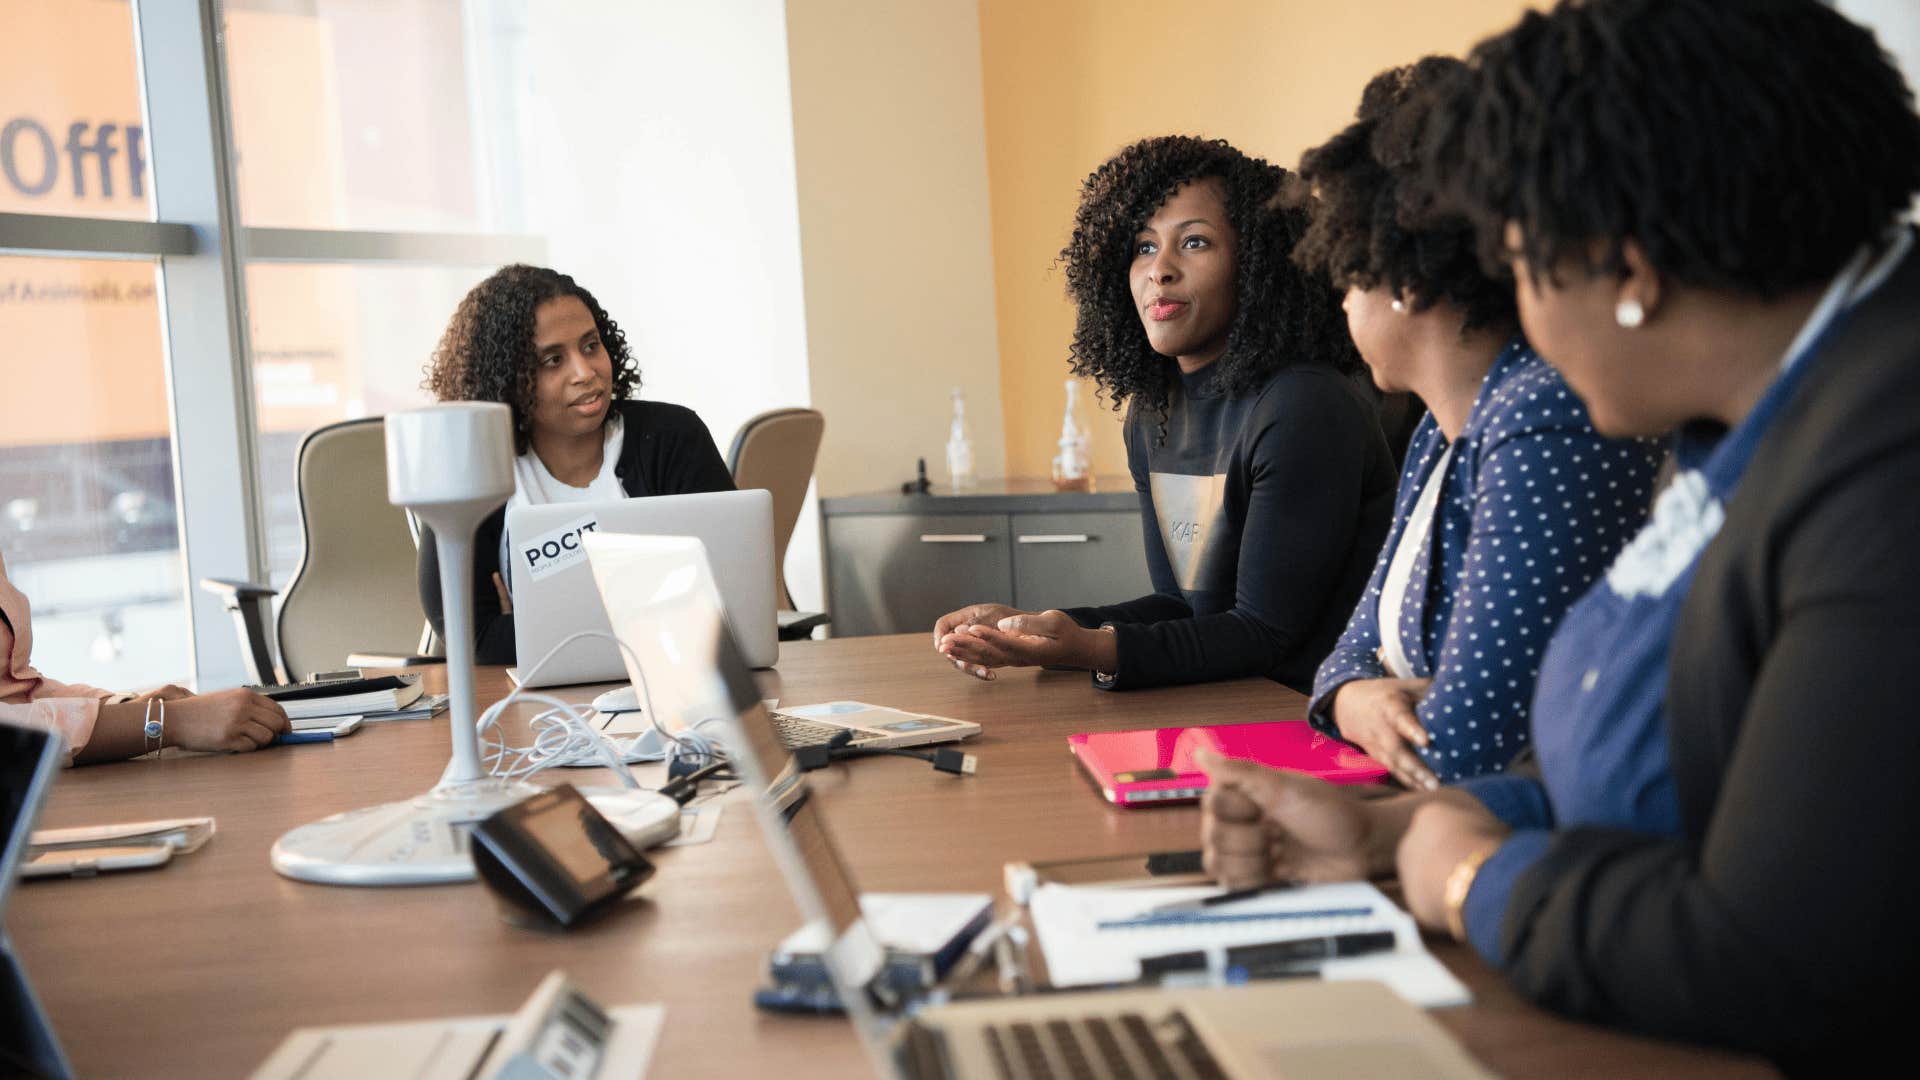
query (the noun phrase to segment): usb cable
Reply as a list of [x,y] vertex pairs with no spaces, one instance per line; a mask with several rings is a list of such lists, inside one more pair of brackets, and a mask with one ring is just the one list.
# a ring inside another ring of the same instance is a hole
[[827,742],[796,748],[793,753],[797,768],[803,772],[813,771],[839,761],[885,755],[912,758],[930,763],[935,770],[959,776],[973,775],[977,770],[977,760],[974,755],[949,748],[937,749],[931,753],[897,748],[873,748],[848,745],[854,734],[851,730],[844,729],[834,734]]

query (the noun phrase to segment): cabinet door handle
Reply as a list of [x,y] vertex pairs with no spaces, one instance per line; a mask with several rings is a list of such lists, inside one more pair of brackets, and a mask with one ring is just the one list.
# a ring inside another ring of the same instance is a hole
[[1016,541],[1020,544],[1074,544],[1090,542],[1091,538],[1089,534],[1031,534],[1019,536]]
[[977,544],[987,542],[988,538],[985,534],[920,534],[919,541],[923,543],[948,544]]

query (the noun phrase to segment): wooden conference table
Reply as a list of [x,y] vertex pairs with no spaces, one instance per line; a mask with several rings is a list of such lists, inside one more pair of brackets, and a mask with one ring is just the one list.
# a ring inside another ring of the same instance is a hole
[[[222,1077],[248,1074],[293,1027],[512,1012],[548,970],[562,967],[603,1004],[664,1002],[667,1022],[650,1072],[653,1077],[850,1077],[868,1070],[848,1025],[836,1020],[759,1014],[749,1004],[769,949],[797,923],[798,916],[739,792],[728,803],[713,841],[657,852],[658,874],[619,911],[566,936],[508,926],[478,885],[359,890],[302,884],[275,875],[268,849],[284,830],[338,811],[408,797],[431,786],[450,754],[444,718],[377,725],[331,745],[292,747],[233,757],[184,755],[73,770],[58,778],[42,825],[61,826],[201,814],[216,816],[219,835],[204,849],[162,870],[23,884],[10,910],[9,930],[80,1077]],[[987,684],[960,675],[931,654],[926,634],[785,644],[778,673],[762,673],[763,693],[796,704],[846,697],[978,721],[986,730],[970,746],[981,762],[977,777],[952,778],[911,759],[865,759],[812,774],[817,796],[863,888],[1002,892],[1003,863],[1196,847],[1198,810],[1187,806],[1121,811],[1101,802],[1064,749],[1070,732],[1301,715],[1302,697],[1263,680],[1120,694],[1094,692],[1084,675],[1019,670]],[[1436,939],[1430,944],[1476,994],[1474,1005],[1434,1013],[1486,1066],[1508,1077],[1763,1076],[1772,1072],[1753,1060],[1628,1036],[1556,1018],[1522,1003],[1467,950]],[[481,699],[495,700],[509,688],[501,669],[481,669]],[[576,783],[606,782],[604,771],[559,770]]]

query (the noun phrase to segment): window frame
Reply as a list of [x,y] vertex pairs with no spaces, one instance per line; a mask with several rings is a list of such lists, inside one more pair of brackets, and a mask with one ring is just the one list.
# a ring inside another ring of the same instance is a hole
[[512,261],[545,263],[548,245],[542,236],[247,227],[241,224],[228,75],[220,0],[130,0],[155,221],[0,213],[0,255],[156,260],[179,538],[191,626],[189,653],[197,686],[206,688],[243,683],[246,669],[233,621],[217,597],[196,586],[205,577],[269,581],[268,549],[245,275],[249,263],[416,264],[488,268]]

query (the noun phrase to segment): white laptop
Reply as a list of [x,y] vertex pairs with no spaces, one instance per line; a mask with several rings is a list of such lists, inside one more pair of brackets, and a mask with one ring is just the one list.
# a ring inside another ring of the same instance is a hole
[[[688,694],[684,679],[690,641],[705,643],[718,628],[730,629],[736,624],[723,609],[724,581],[718,590],[701,544],[683,537],[641,536],[596,532],[583,541],[614,633],[635,650],[640,667],[626,672],[636,688],[635,703],[658,711],[662,726],[676,732],[714,715],[712,699]],[[835,701],[786,709],[771,715],[786,746],[822,744],[844,729],[853,732],[848,745],[874,750],[955,741],[980,733],[976,723],[852,701]],[[645,711],[619,714],[602,729],[608,735],[639,734],[651,729],[651,721]]]
[[506,517],[507,553],[510,559],[517,663],[508,673],[522,685],[549,686],[614,681],[627,676],[617,646],[596,637],[573,642],[552,658],[529,685],[524,677],[560,640],[583,630],[609,631],[607,612],[587,564],[581,537],[598,534],[665,535],[696,538],[705,545],[727,621],[748,664],[757,668],[772,667],[778,660],[772,498],[765,489],[648,497],[612,501],[511,506]]
[[768,777],[784,770],[791,758],[776,742],[749,673],[723,632],[702,656],[687,655],[688,679],[705,663],[708,701],[724,694],[733,714],[732,760],[751,790],[770,792],[755,801],[760,824],[798,906],[813,925],[824,927],[826,969],[879,1075],[914,1080],[1045,1080],[1052,1077],[1098,1080],[1149,1076],[1307,1080],[1418,1077],[1482,1080],[1489,1077],[1434,1020],[1378,982],[1277,979],[1226,988],[1156,988],[1006,997],[921,1008],[906,1023],[868,990],[882,969],[884,954],[858,903],[859,891],[802,776],[792,779],[801,796],[772,802]]
[[[713,602],[697,546],[670,539],[597,536],[586,541],[595,576],[631,603],[614,610],[614,623],[650,676],[655,707],[683,725],[718,720],[735,770],[755,793],[755,812],[801,914],[828,944],[821,957],[878,1075],[906,1080],[1157,1076],[1242,1078],[1429,1077],[1482,1080],[1487,1076],[1433,1020],[1377,982],[1288,979],[1223,989],[1155,989],[1016,997],[922,1009],[906,1024],[882,1010],[870,992],[886,961],[883,947],[862,913],[857,886],[818,807],[759,698],[758,689]],[[655,549],[678,545],[682,564],[673,568]]]

